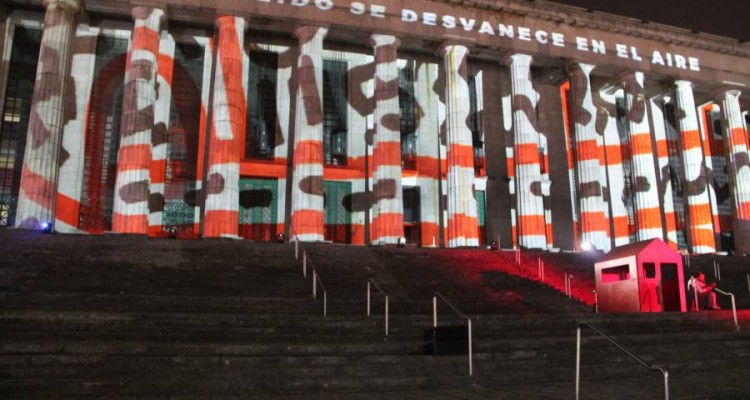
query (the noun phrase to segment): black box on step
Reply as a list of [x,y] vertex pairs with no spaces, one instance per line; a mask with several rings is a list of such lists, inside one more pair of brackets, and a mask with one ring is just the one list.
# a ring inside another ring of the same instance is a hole
[[464,355],[468,354],[468,333],[467,326],[451,326],[435,327],[425,330],[424,334],[425,348],[425,355]]

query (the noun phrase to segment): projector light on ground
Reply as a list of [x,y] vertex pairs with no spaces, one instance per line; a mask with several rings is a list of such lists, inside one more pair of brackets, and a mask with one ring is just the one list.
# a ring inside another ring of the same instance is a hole
[[588,251],[592,250],[593,247],[589,242],[585,241],[581,243],[580,248],[583,251]]
[[398,247],[405,247],[406,241],[407,240],[403,237],[400,237],[398,240]]

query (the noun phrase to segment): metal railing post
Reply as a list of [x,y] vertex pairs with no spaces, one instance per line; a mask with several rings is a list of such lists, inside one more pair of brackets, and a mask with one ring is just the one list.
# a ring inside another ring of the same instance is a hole
[[436,328],[437,326],[437,297],[435,296],[433,296],[433,327]]
[[323,293],[323,297],[324,311],[323,313],[324,317],[327,316],[327,291],[324,290]]
[[472,323],[471,318],[464,314],[459,310],[449,301],[441,294],[436,291],[433,296],[433,327],[437,329],[437,297],[440,297],[443,302],[447,305],[461,318],[467,320],[467,331],[468,329],[467,347],[469,358],[469,375],[472,376],[473,374],[473,350],[472,327]]
[[367,316],[369,317],[371,314],[371,309],[370,298],[371,300],[370,293],[370,283],[368,280],[367,285],[366,293],[367,311]]
[[317,297],[317,286],[316,275],[316,271],[317,270],[313,269],[312,279],[312,283],[313,287],[312,286],[313,298],[316,299]]
[[715,278],[717,281],[721,281],[720,265],[715,259],[713,263],[714,269],[714,274]]
[[738,323],[736,306],[734,294],[731,294],[731,298],[733,315],[734,322],[737,330],[738,332],[740,329],[740,327]]
[[579,400],[580,388],[580,370],[581,336],[581,329],[580,324],[577,328],[577,332],[576,337],[577,335],[576,354],[576,368],[575,389],[575,400]]
[[537,264],[538,270],[538,274],[540,281],[541,279],[542,274],[541,269],[541,258],[538,258],[538,266]]
[[295,259],[298,260],[299,260],[299,239],[296,235],[295,237]]
[[750,273],[747,274],[748,292],[749,291],[750,293]]
[[718,276],[717,280],[720,281],[721,281],[721,270],[720,263],[717,262],[717,270]]
[[386,294],[385,299],[385,336],[387,337],[389,334],[389,298]]
[[631,350],[623,345],[619,342],[594,326],[590,323],[584,322],[580,322],[577,324],[576,341],[576,400],[578,400],[580,396],[580,368],[581,346],[581,328],[585,326],[589,328],[604,339],[644,367],[652,371],[658,371],[662,373],[664,377],[664,396],[665,400],[669,400],[669,393],[668,372],[666,368],[662,366],[655,366],[645,361]]
[[473,354],[472,331],[472,320],[468,318],[468,346],[469,368],[469,375],[473,377]]
[[307,267],[307,258],[306,251],[303,251],[303,275],[306,279],[307,273],[306,275]]

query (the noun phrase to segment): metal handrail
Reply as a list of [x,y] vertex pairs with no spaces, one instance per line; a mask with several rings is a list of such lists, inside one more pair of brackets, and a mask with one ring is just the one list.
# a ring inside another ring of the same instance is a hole
[[[320,276],[314,266],[312,259],[309,258],[303,245],[302,253],[303,263],[303,277],[307,277],[307,265],[309,261],[313,276],[312,277],[312,298],[317,300],[317,286],[319,284],[323,292],[323,316],[327,316],[327,292]],[[294,234],[295,248],[295,258],[298,260],[300,243],[298,235]],[[294,232],[293,228],[291,232]]]
[[[713,291],[723,295],[728,296],[731,298],[733,317],[734,323],[737,331],[740,331],[740,327],[738,322],[736,304],[735,296],[733,293],[724,291],[715,286],[714,285]],[[692,292],[693,291],[695,310],[700,312],[699,295],[695,289],[694,282],[692,288],[693,286]]]
[[580,396],[580,372],[581,338],[581,327],[585,326],[591,329],[601,336],[620,350],[646,368],[653,371],[659,371],[663,374],[664,380],[664,399],[669,400],[669,374],[666,368],[662,366],[655,366],[642,359],[631,350],[626,347],[613,338],[591,324],[586,322],[579,322],[577,328],[576,367],[576,388],[575,399],[579,400]]
[[730,292],[726,292],[720,289],[715,287],[714,291],[720,294],[731,297],[732,307],[733,317],[735,326],[737,331],[740,331],[740,327],[738,322],[737,313],[736,307],[735,296],[734,294]]
[[385,323],[385,338],[387,339],[389,332],[389,297],[387,293],[380,287],[374,279],[370,278],[367,282],[367,316],[369,317],[371,314],[371,284],[384,296],[385,300],[385,308],[384,313]]
[[456,307],[444,296],[438,292],[434,292],[433,299],[433,327],[437,329],[437,299],[438,297],[446,304],[460,317],[467,320],[468,332],[468,346],[469,368],[469,375],[472,376],[473,374],[473,359],[472,352],[473,354],[472,331],[472,322],[471,318],[464,314]]

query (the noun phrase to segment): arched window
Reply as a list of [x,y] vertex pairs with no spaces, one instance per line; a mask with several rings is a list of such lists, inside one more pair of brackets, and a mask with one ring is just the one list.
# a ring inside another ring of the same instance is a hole
[[103,232],[111,229],[117,157],[119,146],[120,126],[125,67],[128,39],[100,36],[97,42],[95,76],[89,107],[88,122],[86,132],[83,183],[79,221],[79,228],[89,232]]

